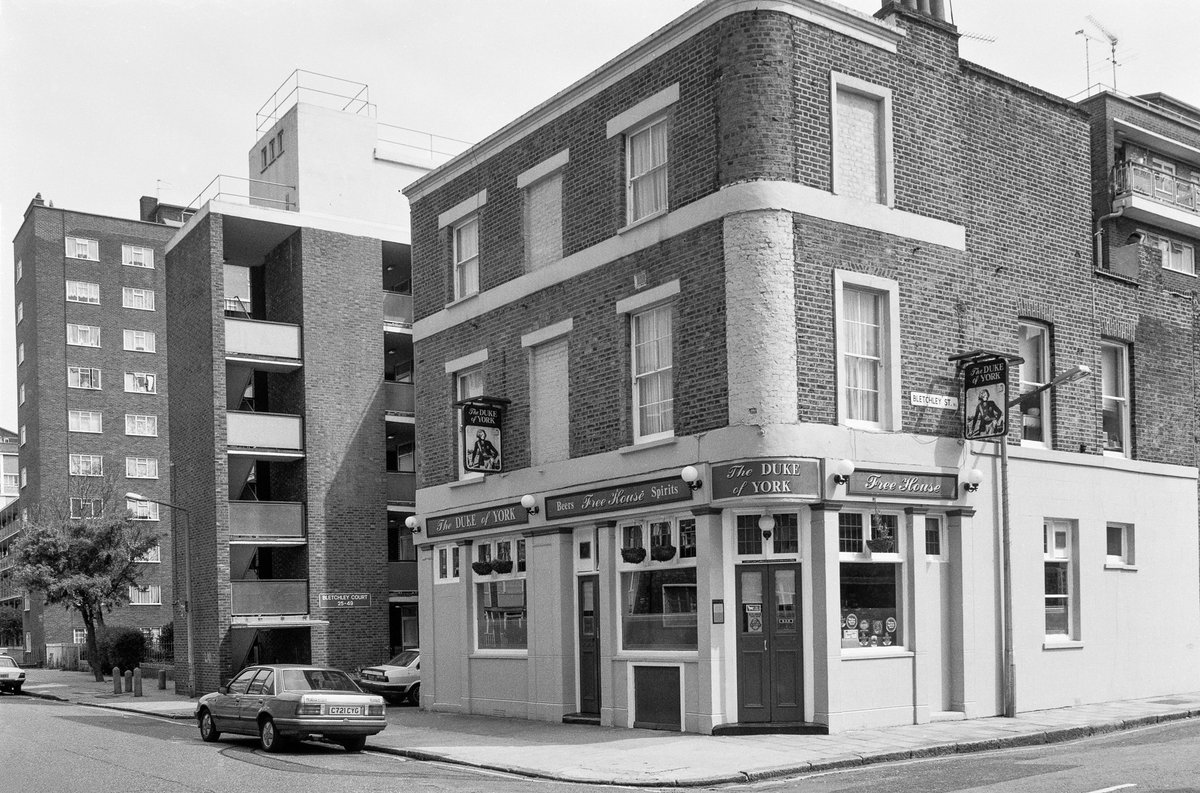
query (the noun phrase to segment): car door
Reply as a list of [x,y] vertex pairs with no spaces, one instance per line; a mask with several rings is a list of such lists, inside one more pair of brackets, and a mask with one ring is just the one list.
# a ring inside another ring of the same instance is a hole
[[253,733],[257,731],[257,717],[267,698],[274,695],[274,674],[272,669],[260,669],[250,682],[245,693],[240,697],[238,708],[238,730]]
[[241,697],[258,671],[255,666],[242,671],[231,680],[226,687],[224,693],[218,693],[208,703],[208,707],[219,730],[228,731],[240,731],[238,713]]

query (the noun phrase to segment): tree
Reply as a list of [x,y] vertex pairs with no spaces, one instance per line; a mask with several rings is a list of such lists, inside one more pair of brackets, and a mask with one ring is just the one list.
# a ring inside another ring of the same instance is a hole
[[0,605],[0,646],[13,646],[22,645],[23,623],[22,613],[19,609],[11,605]]
[[[118,509],[113,503],[111,483],[80,484],[73,477],[71,490],[80,494],[63,502],[45,502],[35,505],[32,516],[15,545],[15,578],[19,586],[42,593],[47,604],[62,604],[79,612],[85,625],[89,659],[98,659],[97,629],[104,626],[104,614],[129,602],[129,587],[138,585],[145,566],[136,562],[158,544],[159,536],[146,522],[132,520],[122,498]],[[97,681],[103,681],[103,673],[98,664],[93,664],[93,672]]]

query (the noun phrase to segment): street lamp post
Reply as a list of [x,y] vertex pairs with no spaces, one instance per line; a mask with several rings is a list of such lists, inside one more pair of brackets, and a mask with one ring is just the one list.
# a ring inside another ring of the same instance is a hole
[[195,677],[193,619],[190,605],[191,595],[190,550],[188,546],[189,513],[187,509],[170,502],[145,496],[132,492],[125,493],[126,499],[155,503],[168,507],[182,516],[181,542],[173,543],[173,548],[183,547],[184,565],[184,594],[183,603],[186,625],[187,647],[186,655],[188,670],[188,697],[194,697],[196,690]]
[[1090,375],[1090,367],[1077,365],[1057,375],[1049,382],[1009,400],[1005,406],[1005,432],[1000,438],[1001,478],[1002,561],[1003,659],[1003,685],[1004,715],[1009,718],[1016,716],[1016,669],[1014,645],[1011,551],[1011,530],[1008,445],[1007,437],[1008,421],[1008,409],[1017,405],[1023,400],[1055,388],[1061,385],[1078,381]]

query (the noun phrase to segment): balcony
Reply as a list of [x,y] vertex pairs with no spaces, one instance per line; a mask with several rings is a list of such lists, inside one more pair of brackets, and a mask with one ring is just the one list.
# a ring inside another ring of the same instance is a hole
[[298,459],[303,456],[303,424],[300,416],[295,415],[237,411],[228,411],[227,416],[227,441],[229,453],[256,457],[280,459]]
[[386,473],[387,489],[387,499],[389,503],[415,504],[415,472],[404,472],[390,471]]
[[417,563],[410,561],[388,562],[388,587],[390,591],[415,591],[418,587]]
[[308,584],[307,579],[275,579],[273,580],[253,580],[231,581],[232,599],[231,616],[292,615],[309,613]]
[[410,383],[401,383],[389,381],[384,381],[384,395],[385,409],[388,414],[392,414],[410,417],[414,415],[414,385]]
[[296,502],[244,501],[230,500],[229,504],[230,510],[230,537],[232,541],[303,542],[306,536],[303,504]]
[[398,325],[404,328],[411,328],[413,321],[413,300],[411,295],[397,292],[384,291],[383,309],[385,323]]
[[302,366],[301,331],[299,325],[229,317],[225,317],[225,355],[227,360],[253,363],[255,369],[282,372],[292,371]]
[[1200,236],[1200,185],[1134,162],[1125,162],[1114,167],[1112,180],[1113,190],[1113,209],[1124,208],[1125,217],[1157,226],[1190,236]]

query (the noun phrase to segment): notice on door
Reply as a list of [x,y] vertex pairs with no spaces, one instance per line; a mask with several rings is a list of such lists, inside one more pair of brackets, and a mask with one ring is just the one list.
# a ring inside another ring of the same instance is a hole
[[743,606],[743,631],[747,633],[763,633],[762,610],[762,603],[745,603]]

